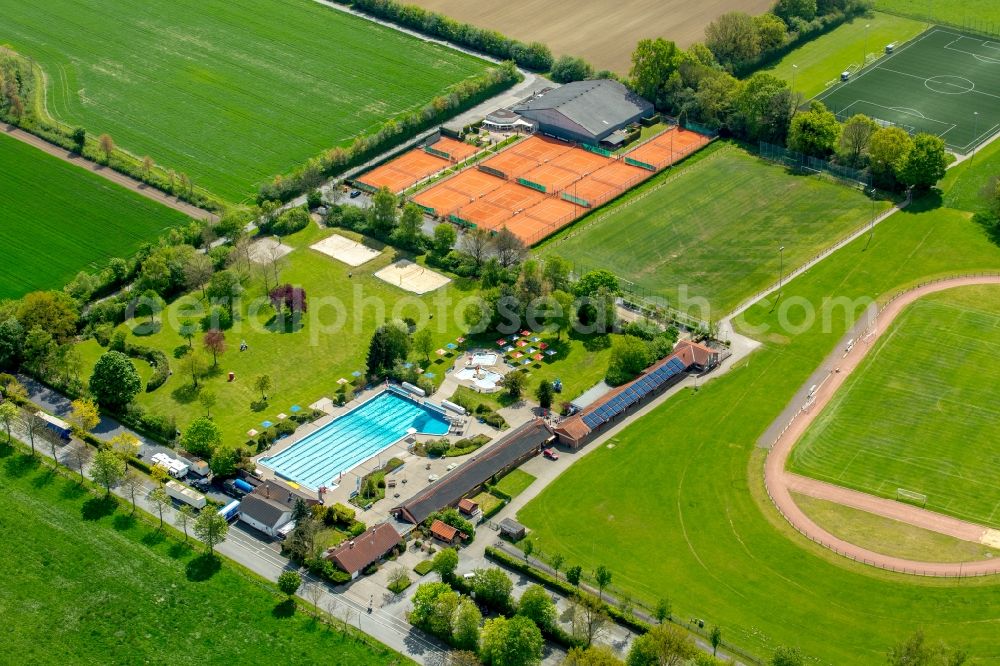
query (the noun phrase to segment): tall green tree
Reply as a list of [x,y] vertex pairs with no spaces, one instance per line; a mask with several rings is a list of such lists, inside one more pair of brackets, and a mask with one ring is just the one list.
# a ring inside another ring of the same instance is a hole
[[429,327],[425,327],[415,333],[412,339],[414,351],[424,356],[425,360],[429,362],[431,353],[434,351],[433,333]]
[[511,595],[513,584],[509,577],[503,570],[496,568],[483,568],[475,571],[471,580],[471,586],[476,596],[476,600],[490,607],[502,612],[510,609],[514,606]]
[[25,332],[38,328],[48,333],[59,345],[71,342],[77,332],[78,314],[76,304],[70,296],[62,292],[54,291],[29,293],[22,298],[15,316]]
[[762,140],[772,143],[784,144],[795,104],[787,82],[771,74],[764,72],[757,72],[744,82],[734,101],[734,106],[742,132],[751,140]]
[[432,561],[432,570],[438,573],[443,581],[448,582],[453,576],[459,562],[458,554],[454,548],[445,548],[436,553]]
[[919,133],[914,138],[912,147],[898,172],[899,179],[903,184],[913,187],[918,190],[926,190],[933,186],[945,175],[947,167],[947,159],[944,141],[939,137],[925,133]]
[[645,634],[636,638],[628,654],[626,661],[627,666],[680,666],[687,663],[694,658],[698,651],[693,639],[686,631],[672,624],[661,624],[653,627]]
[[403,209],[395,234],[395,238],[398,243],[404,247],[411,248],[416,246],[420,238],[421,230],[421,226],[423,222],[423,210],[415,204],[411,203],[407,203]]
[[556,625],[557,611],[555,604],[547,591],[541,585],[533,584],[526,589],[519,600],[517,614],[527,617],[542,629],[548,631]]
[[620,385],[632,379],[648,366],[651,361],[648,344],[643,340],[635,336],[628,335],[615,340],[613,345],[606,378],[610,385]]
[[207,459],[211,458],[213,453],[222,444],[222,431],[216,423],[207,417],[198,417],[191,422],[182,434],[180,442],[182,447],[193,455]]
[[473,651],[479,651],[480,627],[482,621],[482,615],[475,603],[467,597],[462,597],[455,610],[451,621],[452,631],[452,644],[459,649]]
[[445,257],[451,250],[457,239],[457,234],[453,226],[448,223],[441,223],[434,227],[431,249],[434,255],[438,257]]
[[225,518],[216,511],[210,510],[206,511],[201,511],[194,522],[194,532],[196,537],[206,545],[207,552],[214,553],[214,548],[225,540],[228,533],[229,525]]
[[603,598],[603,590],[612,582],[612,573],[605,565],[599,565],[595,571],[595,579],[599,587],[599,595],[602,600]]
[[544,409],[550,409],[552,405],[554,394],[553,384],[547,379],[542,379],[540,382],[536,391],[536,397],[538,400],[540,406]]
[[818,101],[812,101],[809,111],[798,113],[792,118],[788,136],[788,148],[811,156],[825,159],[833,153],[839,141],[842,128],[835,115],[827,109],[823,103]]
[[876,182],[883,186],[891,187],[899,182],[899,175],[913,146],[913,141],[906,131],[898,127],[885,127],[877,130],[872,136],[869,143],[869,151],[871,168]]
[[542,655],[543,641],[539,628],[528,618],[519,616],[509,619],[501,616],[487,621],[482,629],[480,656],[488,666],[533,666],[540,663]]
[[862,114],[856,114],[847,120],[843,126],[837,148],[837,153],[841,160],[855,168],[860,168],[864,163],[867,157],[871,139],[879,127],[874,120]]
[[91,475],[94,481],[106,488],[106,495],[110,495],[111,488],[119,484],[126,474],[126,464],[113,450],[102,448],[94,455],[91,468]]
[[551,78],[558,83],[566,83],[584,80],[591,78],[594,72],[590,64],[581,58],[565,55],[563,55],[554,62],[550,74]]
[[157,512],[159,520],[159,529],[162,529],[164,512],[172,505],[172,501],[170,497],[162,487],[157,486],[147,493],[147,500],[153,505]]
[[397,208],[398,202],[396,196],[386,187],[381,187],[372,197],[372,205],[370,212],[369,224],[376,233],[386,236],[390,235],[395,229],[397,220]]
[[284,571],[279,575],[277,583],[280,591],[290,599],[298,590],[301,585],[302,581],[301,577],[297,571]]
[[758,58],[761,52],[761,37],[753,18],[745,12],[734,11],[722,14],[705,28],[705,44],[721,65],[731,71],[736,70]]
[[0,372],[13,370],[17,368],[21,361],[26,332],[24,328],[16,317],[10,316],[0,324]]
[[95,365],[89,383],[90,390],[100,404],[107,408],[119,411],[129,404],[142,389],[142,382],[135,367],[130,359],[123,353],[116,351],[108,351],[103,354]]
[[367,366],[368,374],[372,376],[385,376],[393,369],[397,361],[404,361],[409,353],[410,345],[409,335],[399,322],[389,322],[377,328],[371,339],[367,356]]
[[515,401],[520,399],[523,394],[526,382],[526,375],[519,370],[515,369],[504,375],[500,382],[504,389],[508,397]]
[[775,651],[770,662],[770,666],[803,666],[804,660],[799,650],[796,648],[785,646],[779,646]]
[[11,432],[11,427],[18,417],[18,408],[13,402],[2,402],[0,405],[0,422],[5,426],[8,443],[12,441]]
[[632,55],[632,63],[630,74],[631,87],[637,94],[653,103],[658,108],[665,108],[668,103],[668,94],[680,85],[680,77],[677,71],[683,57],[682,51],[671,41],[660,38],[644,39],[639,41]]

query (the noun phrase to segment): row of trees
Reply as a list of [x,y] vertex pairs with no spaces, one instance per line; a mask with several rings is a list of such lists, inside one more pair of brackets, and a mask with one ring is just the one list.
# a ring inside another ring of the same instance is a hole
[[948,164],[944,141],[938,137],[923,132],[912,137],[900,127],[881,127],[873,119],[861,114],[854,115],[842,124],[821,102],[813,101],[808,111],[799,112],[792,118],[787,144],[791,150],[822,159],[832,159],[857,169],[870,168],[876,184],[884,188],[893,189],[900,185],[922,189],[931,187],[944,176]]
[[705,44],[720,64],[731,73],[742,74],[760,66],[762,62],[775,57],[814,35],[832,28],[849,18],[869,12],[872,6],[871,0],[779,0],[770,12],[754,16],[738,11],[729,12],[720,16],[706,27]]
[[549,47],[539,42],[525,43],[510,38],[496,31],[457,21],[445,15],[424,9],[414,4],[403,4],[390,0],[337,0],[376,17],[386,19],[403,26],[491,56],[500,60],[510,60],[525,68],[541,72],[548,71],[554,62]]

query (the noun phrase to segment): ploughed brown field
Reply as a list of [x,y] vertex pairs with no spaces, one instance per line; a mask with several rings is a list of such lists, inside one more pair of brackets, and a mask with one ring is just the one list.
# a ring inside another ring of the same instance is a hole
[[664,37],[684,48],[703,39],[705,26],[722,13],[736,10],[757,14],[768,10],[775,0],[507,0],[495,3],[466,0],[405,0],[411,3],[481,27],[497,30],[509,36],[526,42],[539,41],[548,45],[556,56],[567,54],[584,57],[598,70],[606,69],[627,74],[635,44],[642,38]]

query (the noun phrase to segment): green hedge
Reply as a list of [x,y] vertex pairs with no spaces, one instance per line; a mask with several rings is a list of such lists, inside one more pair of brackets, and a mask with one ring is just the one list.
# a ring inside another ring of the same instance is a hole
[[418,575],[423,576],[430,572],[433,567],[433,560],[425,560],[418,563],[413,569]]

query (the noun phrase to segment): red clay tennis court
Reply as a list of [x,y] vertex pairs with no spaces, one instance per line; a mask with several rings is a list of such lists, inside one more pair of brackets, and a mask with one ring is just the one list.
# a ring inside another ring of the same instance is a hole
[[589,177],[599,181],[608,183],[616,187],[623,191],[632,187],[654,175],[652,171],[629,165],[622,161],[614,161],[607,166],[592,173]]
[[545,192],[550,194],[560,192],[567,186],[579,179],[580,175],[571,171],[549,164],[544,164],[524,174],[521,178],[543,187]]
[[447,216],[464,206],[503,185],[505,181],[501,179],[475,169],[468,169],[436,184],[413,197],[413,201],[438,216]]
[[549,161],[573,149],[573,145],[559,140],[533,135],[527,139],[515,144],[507,150],[539,163]]
[[485,196],[483,200],[507,210],[512,214],[519,212],[536,204],[545,199],[547,195],[524,186],[512,183],[505,183],[504,185]]
[[479,200],[460,209],[452,218],[457,216],[460,220],[453,220],[463,223],[490,230],[498,229],[503,226],[503,223],[512,217],[512,212],[482,199]]
[[571,196],[582,202],[586,202],[589,208],[596,208],[621,193],[620,188],[607,182],[596,180],[593,174],[578,181],[565,191],[562,196]]
[[607,165],[613,161],[609,158],[583,149],[576,148],[558,156],[549,162],[549,164],[575,173],[582,177]]
[[418,182],[450,166],[450,162],[443,158],[432,155],[419,148],[409,151],[361,176],[356,182],[374,189],[386,187],[395,194],[400,193]]
[[514,179],[535,168],[539,165],[539,161],[528,158],[513,152],[509,148],[481,163],[481,166],[508,179]]
[[442,136],[438,141],[428,147],[433,150],[447,155],[450,160],[454,162],[460,162],[470,157],[479,151],[480,149],[470,144],[448,137]]
[[692,131],[671,127],[671,128],[631,151],[625,154],[625,157],[653,166],[658,170],[665,168],[705,145],[709,142],[710,138]]
[[562,228],[570,224],[584,213],[585,209],[558,198],[548,197],[543,201],[506,221],[504,226],[527,245],[532,245]]

